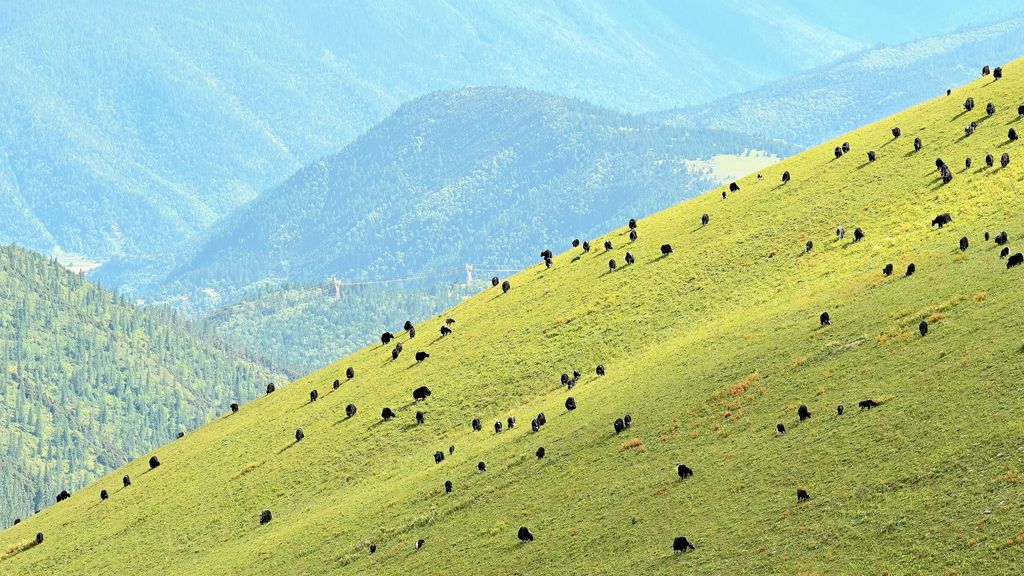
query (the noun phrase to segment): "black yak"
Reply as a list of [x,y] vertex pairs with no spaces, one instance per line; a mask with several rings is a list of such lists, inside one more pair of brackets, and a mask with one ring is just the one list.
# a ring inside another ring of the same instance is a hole
[[334,390],[338,390],[340,387],[340,380],[336,379],[335,379],[332,385]]
[[988,116],[991,116],[995,114],[996,110],[994,103],[990,102],[989,102],[986,107],[986,112]]
[[381,415],[382,419],[386,422],[395,417],[395,413],[393,411],[390,407],[386,407],[382,409]]
[[573,397],[568,397],[565,402],[565,407],[567,411],[571,411],[576,409],[576,403]]
[[940,229],[945,225],[953,221],[949,213],[944,213],[937,216],[932,220],[931,225],[934,226],[938,225]]
[[805,502],[811,499],[809,495],[804,489],[797,489],[797,497],[798,503]]
[[270,394],[274,392],[276,389],[275,384],[271,383],[267,385],[266,390],[266,394]]
[[706,213],[702,215],[701,220],[701,224],[702,226],[706,226],[709,222],[710,220],[710,216]]
[[382,345],[386,345],[390,343],[394,339],[394,335],[390,332],[383,332],[380,338]]
[[1009,165],[1010,161],[1010,157],[1008,153],[1006,152],[1005,152],[1001,155],[1000,160],[1000,167],[1005,168]]
[[687,538],[683,536],[676,536],[673,541],[673,549],[674,553],[685,553],[689,550],[696,550],[693,544],[689,542]]
[[970,157],[966,157],[965,160],[965,168],[970,169],[972,165],[972,160]]
[[538,414],[537,419],[538,423],[542,426],[546,424],[546,418],[545,414],[542,412]]
[[964,131],[964,137],[972,136],[975,132],[977,127],[977,123],[972,121],[969,125],[965,126]]
[[855,229],[854,234],[854,242],[858,242],[864,238],[865,234],[860,227],[859,229],[859,227]]
[[103,489],[102,491],[101,489],[100,496],[101,500],[105,500],[108,499],[109,495],[107,490]]
[[265,509],[260,513],[259,518],[259,522],[262,526],[268,523],[272,520],[272,514],[269,509]]
[[897,138],[901,136],[901,130],[899,127],[895,127],[891,129],[891,131],[893,138]]
[[563,373],[560,380],[562,385],[568,385],[570,381],[570,377],[568,373]]
[[611,251],[613,248],[613,244],[610,240],[606,240],[604,243],[604,247],[605,251]]
[[596,368],[596,375],[599,376],[604,376],[606,372],[605,373],[605,368],[603,364],[599,364]]
[[369,552],[370,554],[374,554],[376,552],[376,548],[377,548],[375,543],[371,543],[369,546]]
[[527,527],[523,526],[519,528],[517,538],[522,542],[532,542],[534,539],[534,537]]
[[821,326],[831,325],[830,316],[827,311],[821,314],[819,318]]
[[987,231],[985,231],[984,234],[984,239],[986,242],[990,240],[990,233]]
[[861,410],[868,410],[873,408],[879,406],[879,403],[871,399],[866,399],[859,402],[858,404]]
[[1009,254],[1010,250],[1008,246],[1004,246],[1001,250],[999,254],[999,258],[1001,259],[1005,258],[1010,255]]
[[149,460],[149,463],[150,469],[154,469],[160,466],[162,464],[161,463],[157,456],[153,455]]
[[919,151],[922,147],[923,145],[921,139],[917,136],[914,141],[914,149],[915,151]]
[[237,413],[239,410],[239,404],[237,403],[231,403],[230,405],[230,409],[232,413]]
[[502,289],[503,293],[507,293],[510,290],[511,286],[510,282],[507,280],[502,283]]
[[304,439],[304,432],[302,428],[298,428],[295,433],[295,438],[296,442],[298,442]]
[[445,320],[445,324],[446,326],[450,326],[456,323],[456,321],[454,318],[450,318],[450,317]]
[[450,445],[449,448],[449,455],[450,455],[454,454],[455,450],[455,445]]
[[1008,139],[1011,141],[1015,141],[1019,139],[1019,136],[1015,128],[1010,128],[1008,132]]
[[995,236],[994,241],[996,245],[1002,245],[1007,244],[1008,240],[1007,232],[1003,231]]
[[681,463],[677,463],[676,467],[676,471],[678,475],[681,479],[685,479],[690,477],[693,475],[693,471],[686,465]]
[[553,254],[551,250],[550,249],[546,249],[540,253],[541,259],[545,260],[553,258]]
[[531,421],[531,428],[533,432],[539,432],[540,426],[536,418]]
[[628,222],[628,229],[633,230],[637,228],[637,223],[635,219],[630,219]]
[[131,480],[129,475],[124,475],[122,479],[123,485],[126,488],[130,486],[131,486]]
[[478,432],[482,430],[482,423],[480,419],[481,418],[474,418],[471,422],[471,427],[473,431]]
[[919,325],[919,330],[920,334],[922,337],[928,334],[928,325],[926,321],[922,320]]
[[608,264],[609,270],[609,272],[613,272],[617,269],[617,265],[615,259],[610,259]]
[[835,232],[837,238],[840,239],[844,239],[845,237],[845,228],[843,227],[837,227],[836,231]]
[[445,457],[443,451],[436,451],[434,454],[434,458],[435,464],[438,464],[444,461]]
[[402,350],[401,346],[396,346],[392,351],[392,360],[397,360]]
[[673,249],[671,245],[672,244],[665,244],[661,245],[661,255],[666,256],[673,253]]
[[424,412],[418,410],[415,414],[415,418],[418,425],[421,425],[425,423],[425,416]]
[[782,183],[785,184],[789,182],[791,178],[790,173],[788,170],[783,172],[782,177]]
[[798,409],[798,416],[800,421],[802,421],[810,418],[812,415],[806,405],[801,405]]
[[507,428],[512,430],[515,426],[517,421],[515,417],[514,416],[510,416],[506,418]]
[[308,401],[312,402],[315,402],[318,398],[318,392],[316,389],[312,389],[314,390],[311,390],[309,396],[310,400]]
[[624,424],[627,429],[631,427],[632,423],[632,418],[630,414],[626,414],[623,418],[623,420]]
[[503,425],[501,420],[497,420],[494,424],[494,429],[495,433],[501,433],[503,430]]
[[1018,266],[1019,265],[1024,264],[1024,254],[1019,252],[1009,257],[1006,265],[1007,269]]
[[843,151],[840,146],[836,146],[834,150],[834,154],[835,158],[839,158],[843,155]]
[[584,253],[588,253],[590,250],[590,245],[588,241],[584,241],[582,245],[582,246]]
[[444,483],[444,489],[445,493],[451,493],[453,489],[453,484],[450,480],[446,480]]
[[786,430],[784,424],[780,423],[778,423],[776,427],[778,434],[785,434]]
[[408,334],[410,339],[415,337],[416,336],[416,332],[415,328],[412,328],[408,330]]
[[1017,111],[1019,116],[1024,116],[1024,104],[1022,104],[1018,106]]
[[969,111],[973,110],[974,106],[974,101],[973,97],[968,97],[965,101],[963,106],[965,110],[969,112]]
[[352,379],[355,377],[356,373],[354,367],[349,366],[351,367],[346,368],[346,378],[348,379]]
[[403,328],[406,332],[407,331],[414,329],[414,326],[409,319],[404,323]]
[[421,362],[430,357],[429,353],[428,353],[424,351],[417,351],[415,354],[415,359],[417,363]]
[[838,416],[842,416],[844,412],[844,408],[841,404],[837,406],[837,414]]
[[913,275],[916,271],[916,266],[914,263],[910,263],[907,268],[905,275],[907,277],[909,277]]
[[479,461],[477,467],[480,472],[484,472],[487,470],[486,463],[483,461]]
[[638,234],[636,230],[630,230],[629,234],[629,238],[631,242],[633,242],[637,240],[638,236]]
[[545,449],[543,446],[538,448],[536,452],[536,456],[538,459],[542,459],[545,457],[546,453]]
[[943,184],[947,184],[951,182],[954,177],[952,172],[947,165],[943,164],[940,169],[940,177]]
[[969,246],[969,242],[968,238],[965,236],[960,239],[959,243],[959,247],[960,251],[965,251],[967,250]]
[[624,422],[622,418],[617,418],[613,423],[613,427],[616,434],[619,434],[626,429],[625,428]]
[[625,261],[627,265],[631,265],[635,263],[635,258],[632,254],[631,252],[627,251],[625,255]]
[[177,434],[177,438],[180,439],[184,437],[185,433],[183,432],[178,432]]
[[424,400],[431,395],[431,390],[426,386],[420,386],[413,391],[413,397],[415,402],[420,402],[418,401]]
[[995,160],[993,155],[991,154],[987,154],[985,158],[986,166],[990,168],[994,166]]
[[1002,74],[1002,69],[1001,67],[997,67],[993,70],[992,75],[993,73],[993,78],[997,80],[1002,78],[1003,72]]
[[500,281],[498,277],[494,276],[491,280],[492,287],[496,287],[499,285]]
[[441,337],[444,337],[451,334],[452,330],[447,326],[441,326],[440,329],[440,333]]
[[982,76],[986,76],[990,74],[990,66],[988,65],[984,65],[981,72]]
[[425,540],[423,539],[419,539],[415,544],[414,549],[417,550],[421,549],[425,544]]
[[841,147],[843,152],[846,153],[850,151],[851,147],[849,143],[850,142],[843,142]]
[[575,248],[579,247],[580,243],[580,240],[578,239],[574,239],[571,244],[573,248]]
[[876,159],[876,152],[872,150],[867,152],[867,155],[869,162],[874,162]]
[[738,192],[740,189],[739,185],[734,181],[735,182],[730,183],[729,187],[729,191],[732,192]]
[[813,241],[809,240],[808,240],[805,245],[805,251],[808,252],[812,251],[813,247]]
[[345,411],[346,413],[346,417],[350,418],[354,416],[357,412],[357,408],[355,404],[350,403],[346,407]]
[[68,499],[71,495],[70,494],[67,490],[62,490],[56,497],[56,502],[61,502]]
[[550,258],[546,258],[544,261],[546,268],[550,269],[551,268],[553,264],[553,260]]
[[888,263],[883,269],[883,275],[885,276],[889,276],[892,274],[893,270],[893,265],[892,263]]

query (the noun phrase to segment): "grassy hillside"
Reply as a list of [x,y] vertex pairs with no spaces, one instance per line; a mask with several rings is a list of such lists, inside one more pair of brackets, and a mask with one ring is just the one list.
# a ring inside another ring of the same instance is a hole
[[[1007,129],[1024,125],[1016,111],[1024,92],[1024,62],[1014,62],[998,82],[988,76],[894,117],[872,124],[764,170],[765,179],[744,178],[725,201],[718,190],[639,221],[639,239],[629,247],[623,227],[594,240],[598,250],[558,253],[550,270],[538,265],[511,278],[511,292],[490,289],[422,325],[397,362],[390,361],[390,347],[372,346],[155,451],[164,465],[150,472],[143,457],[0,535],[0,574],[117,573],[634,574],[1018,574],[1024,537],[1020,474],[1024,466],[1020,294],[1024,268],[1008,269],[983,234],[1007,231],[1015,253],[1024,230],[1024,144],[1007,141]],[[559,375],[575,366],[585,374],[571,393],[559,386]],[[675,557],[670,546],[676,535],[689,537],[697,551]],[[936,155],[946,159],[956,178],[943,187],[935,169]],[[1008,168],[985,168],[985,152],[1012,156]],[[516,415],[519,427],[495,435],[492,421]],[[427,384],[434,394],[419,407],[412,405],[411,390]],[[608,258],[622,262],[628,246],[637,262],[608,274]],[[934,215],[950,211],[954,222],[942,229],[928,226]],[[436,340],[443,317],[456,318],[453,335]],[[633,427],[616,436],[611,423],[629,412]],[[519,526],[528,526],[537,540],[522,545],[515,539]],[[542,411],[548,424],[533,434],[528,421]],[[454,445],[455,453],[436,465],[431,454]],[[680,481],[673,468],[682,461],[695,475]],[[847,140],[850,154],[834,160],[833,148]],[[965,114],[960,105],[968,95],[981,105]],[[803,403],[814,415],[800,423],[795,412]],[[662,259],[658,246],[670,241],[676,253]],[[381,422],[384,406],[396,409],[397,420]],[[856,409],[864,398],[881,402],[870,411]],[[968,122],[980,122],[975,135],[961,138]],[[484,432],[470,431],[473,416],[484,419]],[[257,516],[266,507],[274,519],[261,527]],[[360,412],[347,420],[343,407],[352,401]],[[830,311],[832,326],[819,327],[820,312]],[[417,349],[431,352],[421,365],[411,358]],[[808,490],[811,501],[797,504],[796,489]],[[891,261],[898,273],[886,279],[880,270]],[[128,490],[119,486],[125,472],[136,480]],[[570,394],[579,407],[570,413],[562,407]],[[424,426],[414,424],[416,409],[427,412]],[[982,108],[991,100],[998,111],[989,119]],[[917,334],[922,318],[931,326],[927,337]],[[606,238],[616,245],[610,255],[599,248]],[[900,273],[913,261],[918,271],[909,278]],[[859,243],[851,238],[857,226],[867,234]],[[957,248],[962,235],[971,241],[965,253]],[[312,387],[322,394],[316,403],[307,402]],[[846,227],[846,239],[835,239],[836,226]],[[40,530],[46,542],[28,547]],[[345,382],[348,365],[358,374]],[[608,375],[593,375],[600,362]]]
[[13,246],[1,246],[0,251],[0,416],[0,514],[5,524],[45,506],[63,489],[74,490],[145,452],[174,438],[178,432],[193,430],[224,411],[230,402],[255,397],[255,387],[277,378],[272,371],[240,354],[242,347],[230,346],[215,334],[210,326],[190,323],[174,312],[151,309],[140,309],[41,256]]

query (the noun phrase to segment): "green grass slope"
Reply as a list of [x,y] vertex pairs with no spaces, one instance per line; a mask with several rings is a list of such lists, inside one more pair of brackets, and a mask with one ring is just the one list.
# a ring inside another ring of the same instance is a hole
[[[398,361],[390,361],[390,347],[371,346],[156,451],[164,465],[151,472],[142,458],[0,535],[0,573],[7,574],[943,574],[1017,574],[1024,554],[1022,341],[1019,315],[1024,268],[1008,270],[984,232],[1008,231],[1014,250],[1024,230],[1024,143],[1006,141],[1009,127],[1024,128],[1015,108],[1024,100],[1024,62],[1015,62],[998,82],[989,76],[926,104],[844,136],[739,182],[743,189],[723,200],[718,190],[639,221],[639,239],[629,247],[624,228],[597,239],[591,254],[571,250],[511,278],[511,292],[490,289],[421,326]],[[955,171],[954,182],[941,187],[933,162],[940,155]],[[1008,151],[1014,161],[1006,168],[984,168],[983,155]],[[670,547],[674,536],[687,535],[697,551],[675,557]],[[558,376],[575,366],[585,374],[568,394]],[[608,258],[621,262],[628,247],[638,262],[608,274]],[[517,415],[519,427],[495,435],[492,422]],[[436,340],[443,316],[457,319],[454,335]],[[949,211],[955,221],[942,230],[928,226],[934,215]],[[633,428],[616,436],[611,423],[630,412]],[[417,408],[411,390],[427,384],[434,394]],[[549,423],[538,433],[530,431],[530,418],[543,410]],[[681,481],[673,471],[675,462],[688,463],[696,475]],[[515,535],[519,526],[529,526],[537,540],[521,545]],[[431,455],[452,445],[456,452],[436,465]],[[851,154],[834,160],[832,149],[847,140]],[[978,133],[962,140],[963,125],[979,120]],[[813,418],[798,423],[795,409],[809,405]],[[871,411],[856,410],[859,399],[882,402]],[[671,241],[676,254],[661,259],[658,246]],[[967,95],[980,104],[972,113],[961,112]],[[381,422],[382,407],[396,409],[396,420]],[[795,489],[805,488],[813,499],[798,505]],[[833,325],[820,328],[817,316],[827,309]],[[274,520],[261,527],[258,514],[271,508]],[[484,419],[484,432],[470,431],[473,416]],[[886,279],[880,269],[890,261],[899,272]],[[412,359],[417,349],[432,354],[422,365]],[[562,404],[571,394],[579,408],[567,413]],[[355,418],[344,418],[349,401],[360,407]],[[972,246],[961,254],[956,243],[966,234]],[[922,318],[932,327],[924,338],[916,330]],[[136,480],[128,490],[119,486],[125,472]],[[837,225],[851,231],[843,241],[834,239]],[[912,261],[918,272],[908,279],[900,273]],[[864,241],[852,242],[855,226],[867,232]],[[616,243],[611,255],[599,248],[606,238]],[[415,425],[415,410],[426,411],[426,424]],[[999,109],[990,119],[983,110],[989,100]],[[356,379],[345,382],[345,367],[356,367]],[[594,376],[597,363],[607,366],[607,377]],[[320,389],[320,401],[308,403],[311,388]],[[898,124],[904,136],[894,140],[888,130]],[[292,441],[297,426],[306,432],[303,442]],[[794,176],[788,185],[779,184],[784,169]],[[42,530],[45,543],[26,546]]]

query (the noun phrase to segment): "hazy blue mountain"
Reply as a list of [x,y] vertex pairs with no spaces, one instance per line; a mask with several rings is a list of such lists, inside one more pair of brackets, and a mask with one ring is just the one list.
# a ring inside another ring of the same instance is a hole
[[978,6],[944,0],[930,3],[928,10],[892,2],[823,7],[803,0],[788,0],[765,7],[761,2],[704,0],[684,3],[656,0],[625,3],[539,0],[509,3],[427,0],[388,2],[229,2],[14,2],[5,4],[0,22],[0,209],[0,241],[13,241],[47,252],[57,248],[103,262],[111,256],[139,257],[159,253],[207,228],[220,217],[322,155],[335,152],[406,101],[432,91],[471,85],[510,85],[548,91],[635,113],[705,102],[819,65],[873,43],[938,32],[1019,9],[1006,1]]
[[224,293],[263,281],[385,278],[455,269],[465,264],[518,266],[531,261],[546,247],[565,248],[575,236],[584,240],[604,230],[694,195],[717,182],[692,160],[753,149],[785,156],[795,149],[783,143],[723,131],[676,128],[545,93],[503,88],[469,88],[435,93],[409,103],[339,153],[317,161],[222,221],[170,278],[171,290],[213,289]]
[[[717,102],[652,115],[673,125],[739,131],[779,138],[805,146],[810,146],[856,127],[884,117],[978,77],[984,65],[998,66],[1024,54],[1024,18],[1013,18],[994,24],[890,47],[879,47],[842,58],[837,61],[752,91],[727,97]],[[955,91],[951,97],[963,99],[963,95]]]

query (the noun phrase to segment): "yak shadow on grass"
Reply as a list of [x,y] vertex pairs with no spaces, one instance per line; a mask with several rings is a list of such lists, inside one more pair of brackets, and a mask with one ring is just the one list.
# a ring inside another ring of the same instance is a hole
[[293,441],[278,451],[277,454],[279,455],[290,449],[294,446],[298,444],[299,440],[293,440]]

